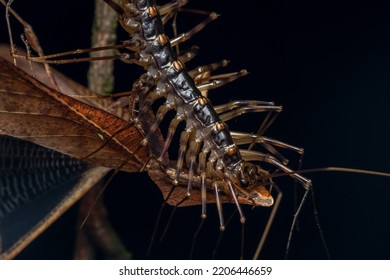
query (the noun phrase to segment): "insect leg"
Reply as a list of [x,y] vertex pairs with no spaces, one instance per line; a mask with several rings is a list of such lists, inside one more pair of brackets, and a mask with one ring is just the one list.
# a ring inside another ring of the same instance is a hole
[[255,100],[233,100],[231,102],[215,106],[214,107],[215,111],[219,114],[242,107],[253,106],[274,106],[274,102],[261,101]]
[[282,108],[281,106],[276,106],[256,105],[251,105],[239,107],[238,108],[226,113],[224,113],[219,116],[222,121],[225,122],[231,119],[235,118],[239,116],[247,113],[264,112],[279,112],[283,109]]
[[[275,146],[293,151],[303,156],[304,153],[304,149],[267,137],[253,134],[231,131],[231,134],[234,140],[237,145],[241,145],[254,143],[259,144],[262,146],[272,154],[276,156],[282,163],[286,165],[288,164],[288,160],[277,151],[274,147]],[[299,161],[299,171],[302,161],[302,157]]]

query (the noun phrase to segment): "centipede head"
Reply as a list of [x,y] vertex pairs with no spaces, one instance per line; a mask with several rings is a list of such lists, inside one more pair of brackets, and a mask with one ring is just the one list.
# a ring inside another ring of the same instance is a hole
[[269,173],[263,169],[259,166],[248,162],[241,162],[237,167],[235,171],[236,175],[236,179],[233,185],[237,192],[237,197],[240,203],[251,204],[256,207],[259,206],[265,207],[269,207],[274,204],[274,200],[269,190],[265,186],[274,184],[269,177]]

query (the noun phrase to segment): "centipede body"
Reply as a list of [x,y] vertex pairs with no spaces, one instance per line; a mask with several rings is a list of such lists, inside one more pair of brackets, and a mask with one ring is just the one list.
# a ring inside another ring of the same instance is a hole
[[[371,5],[369,11],[357,6],[350,8],[340,7],[334,11],[332,2],[321,12],[301,1],[295,8],[286,3],[269,2],[263,4],[253,3],[253,9],[240,9],[229,3],[196,3],[200,8],[214,10],[222,15],[219,21],[211,25],[195,39],[202,49],[200,57],[207,62],[227,58],[231,61],[233,69],[247,68],[251,73],[249,77],[223,88],[213,95],[213,101],[228,98],[253,99],[272,100],[284,106],[284,111],[269,131],[275,138],[304,147],[306,151],[304,167],[336,165],[357,166],[369,169],[386,170],[386,144],[389,136],[384,132],[387,124],[386,109],[387,100],[385,95],[387,83],[383,74],[390,64],[386,54],[389,44],[386,28],[389,24],[380,6]],[[388,250],[378,250],[379,244],[386,244],[386,238],[379,235],[389,229],[385,225],[386,203],[380,200],[387,189],[381,180],[350,176],[325,174],[309,176],[314,180],[322,220],[329,239],[335,239],[340,246],[329,244],[339,258],[365,257],[385,258]],[[67,23],[62,32],[57,29],[44,31],[48,34],[40,37],[49,41],[43,44],[47,53],[61,51],[47,46],[65,42],[69,29],[78,30],[70,24],[78,22],[75,16],[72,21]],[[289,228],[285,221],[291,216],[291,212],[278,219],[267,251],[276,251],[282,238],[275,233]],[[228,124],[246,131],[246,125],[257,117],[250,115]],[[31,20],[37,30],[41,19],[54,16],[49,13],[42,15],[37,7],[31,7],[30,13],[36,9],[38,20]],[[369,239],[371,244],[361,247],[345,240],[354,235],[358,240]],[[317,235],[314,229],[295,246],[302,246]],[[80,14],[80,20],[89,25],[86,15],[92,13],[86,9]],[[150,208],[155,203],[142,201],[142,205],[136,206]],[[310,209],[300,224],[304,227],[306,217],[310,222]],[[308,256],[316,258],[316,252],[307,249]],[[77,46],[60,47],[66,49],[80,48],[80,43],[76,41]],[[68,75],[76,77],[80,75],[73,69]],[[152,200],[148,192],[139,196]],[[288,196],[290,184],[282,189]],[[342,231],[343,221],[347,221],[348,227]],[[208,41],[219,42],[218,44],[204,45]],[[15,9],[22,10],[15,1]],[[194,216],[198,217],[199,211],[197,207]],[[262,42],[260,46],[256,43],[260,37]],[[369,205],[374,204],[361,210],[362,205]],[[123,218],[116,223],[123,224]],[[57,34],[55,42],[52,34]],[[356,236],[360,230],[361,238]],[[72,68],[85,67],[78,65]],[[339,226],[328,226],[334,223]],[[375,237],[370,237],[375,231]]]

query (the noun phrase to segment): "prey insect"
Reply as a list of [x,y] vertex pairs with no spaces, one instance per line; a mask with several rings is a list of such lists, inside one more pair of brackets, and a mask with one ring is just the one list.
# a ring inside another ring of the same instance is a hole
[[[174,175],[173,178],[174,180]],[[173,174],[175,174],[174,172]],[[184,169],[183,168],[183,170],[184,170]],[[183,201],[183,203],[184,203],[184,202]],[[210,211],[209,210],[209,212],[210,212]]]

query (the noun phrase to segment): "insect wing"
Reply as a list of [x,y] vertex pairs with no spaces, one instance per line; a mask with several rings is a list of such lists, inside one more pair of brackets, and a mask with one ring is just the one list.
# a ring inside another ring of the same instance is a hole
[[26,246],[71,206],[79,198],[102,178],[109,169],[99,168],[99,172],[80,161],[59,153],[28,142],[5,136],[1,136],[0,141],[1,164],[0,169],[0,258],[11,259]]
[[144,137],[138,129],[126,121],[106,112],[51,89],[41,83],[4,59],[0,58],[0,126],[2,131],[8,135],[27,140],[76,158],[83,158],[91,164],[113,168],[117,168],[127,161],[123,167],[124,171],[133,172],[139,171],[143,166],[148,158],[148,147],[139,147],[140,142]]

